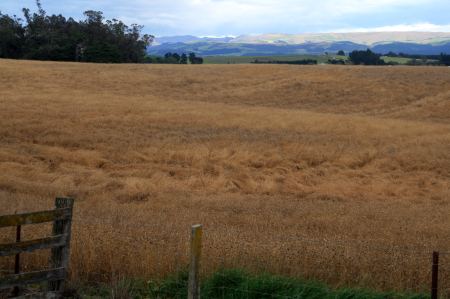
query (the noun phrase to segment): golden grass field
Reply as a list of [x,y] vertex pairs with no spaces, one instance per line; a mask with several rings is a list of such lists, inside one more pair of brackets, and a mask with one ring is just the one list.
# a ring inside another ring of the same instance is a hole
[[[208,273],[220,267],[236,267],[319,280],[337,286],[362,286],[385,290],[428,290],[432,250],[450,251],[450,69],[443,67],[385,67],[249,65],[205,65],[201,66],[77,64],[0,60],[0,214],[51,209],[56,195],[76,197],[72,246],[71,277],[73,281],[108,281],[127,276],[154,278],[163,277],[187,267],[190,225],[201,222],[204,226],[203,270]],[[441,291],[450,288],[450,254],[441,256]],[[46,252],[27,256],[25,262],[28,268],[46,265]],[[25,239],[45,233],[36,227],[25,227]],[[0,240],[13,240],[14,231],[2,229]],[[12,260],[2,259],[4,268],[12,267]]]

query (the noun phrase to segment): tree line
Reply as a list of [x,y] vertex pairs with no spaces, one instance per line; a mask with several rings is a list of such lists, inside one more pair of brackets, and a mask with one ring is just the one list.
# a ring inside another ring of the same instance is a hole
[[384,56],[393,57],[410,58],[411,60],[410,64],[423,64],[424,61],[433,61],[437,62],[435,64],[450,66],[450,54],[441,53],[440,55],[416,55],[406,54],[401,52],[399,53],[389,52]]
[[349,58],[353,64],[358,65],[386,65],[385,61],[381,58],[381,55],[373,52],[369,49],[365,50],[367,51],[353,51],[349,54]]
[[280,60],[263,60],[256,59],[250,63],[257,64],[282,64],[301,65],[315,65],[318,63],[317,60],[311,59],[291,60],[293,61],[287,60],[288,61]]
[[[135,24],[128,26],[118,19],[105,20],[101,11],[84,11],[84,20],[77,21],[72,18],[67,18],[61,15],[47,15],[41,4],[40,0],[36,0],[37,12],[32,12],[27,8],[22,9],[24,19],[0,13],[0,58],[25,59],[63,61],[97,62],[110,63],[142,63],[203,64],[203,58],[197,56],[193,53],[186,54],[168,53],[163,57],[147,56],[147,48],[154,41],[154,36],[146,34],[141,34],[143,26]],[[386,56],[397,57],[406,57],[412,59],[410,64],[425,64],[450,65],[450,55],[445,54],[437,55],[409,55],[401,53],[397,54],[390,52]],[[388,64],[382,59],[382,55],[368,49],[364,51],[354,51],[349,54],[349,59],[353,64],[376,65],[383,65]],[[300,60],[296,61],[273,61],[270,63],[307,64],[318,64],[313,60]],[[342,64],[342,59],[332,59],[327,62],[334,64]],[[341,56],[346,54],[340,50],[337,54]],[[253,63],[262,63],[257,60]]]
[[61,61],[103,62],[108,63],[135,63],[144,62],[147,54],[146,49],[152,43],[154,36],[141,33],[143,26],[135,24],[128,26],[118,19],[105,20],[102,12],[89,10],[83,13],[86,19],[79,21],[59,15],[48,15],[42,7],[40,0],[36,0],[37,12],[32,12],[27,8],[23,8],[24,19],[0,13],[0,58],[27,59]]
[[195,53],[192,52],[187,55],[184,53],[181,54],[168,52],[163,57],[161,56],[150,56],[146,57],[145,62],[148,63],[174,64],[203,64],[204,60],[202,57],[197,57]]
[[[411,58],[411,60],[406,64],[411,65],[443,65],[450,66],[450,55],[443,53],[439,55],[410,55],[402,53],[397,54],[392,52],[390,52],[383,56],[394,57]],[[388,65],[394,63],[387,63],[381,58],[383,55],[372,52],[369,48],[365,51],[354,51],[349,54],[349,58],[352,63],[358,65],[362,64],[367,65]]]

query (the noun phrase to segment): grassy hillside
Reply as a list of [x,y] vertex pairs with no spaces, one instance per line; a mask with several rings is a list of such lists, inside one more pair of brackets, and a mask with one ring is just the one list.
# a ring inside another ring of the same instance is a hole
[[[332,55],[283,55],[279,56],[208,56],[203,59],[206,64],[246,64],[254,62],[256,59],[262,62],[267,61],[294,61],[298,60],[311,59],[316,60],[320,63],[327,63],[329,59],[338,59],[347,61],[350,59],[346,56]],[[410,58],[396,57],[391,57],[383,56],[382,58],[386,63],[393,62],[404,65],[408,63],[411,59]]]
[[359,44],[363,44],[368,46],[372,46],[377,44],[393,42],[405,42],[423,44],[431,44],[450,41],[450,33],[446,32],[355,32],[351,33],[322,33],[300,34],[273,34],[251,35],[246,35],[235,38],[230,42],[239,43],[265,43],[284,42],[290,44],[295,44],[311,42],[321,43],[326,42],[332,42],[347,41]]
[[311,59],[316,60],[320,63],[324,63],[331,59],[335,58],[340,59],[347,60],[347,57],[334,55],[282,55],[280,56],[210,56],[204,57],[204,62],[207,64],[232,64],[251,63],[255,61],[256,59],[260,61],[278,61],[276,60],[285,61],[294,61],[298,60]]
[[[309,59],[316,60],[319,64],[328,63],[329,60],[335,59],[342,60],[346,61],[346,63],[351,64],[348,56],[343,56],[328,54],[330,55],[290,55],[268,56],[210,56],[204,57],[204,64],[246,64],[253,63],[256,59],[260,62],[287,61],[293,61]],[[382,56],[381,58],[387,63],[393,62],[402,65],[406,65],[412,59],[401,57],[394,57]],[[426,60],[424,61],[437,62],[434,60]]]
[[406,64],[411,60],[410,58],[398,57],[392,57],[385,56],[381,57],[386,63],[393,62],[400,64]]
[[[123,277],[139,277],[150,280],[167,277],[185,268],[188,262],[190,224],[204,224],[203,274],[208,275],[221,268],[242,268],[253,273],[264,272],[320,281],[335,286],[369,287],[379,290],[428,291],[431,250],[449,251],[450,203],[450,71],[441,67],[396,67],[249,65],[110,65],[0,60],[0,214],[51,208],[56,195],[76,196],[72,246],[71,281],[111,282]],[[27,270],[47,265],[48,253],[44,251],[36,255],[26,255],[22,260]],[[441,290],[450,289],[450,272],[445,270],[450,262],[447,255],[442,255]],[[45,228],[25,227],[24,237],[43,236]],[[1,229],[0,241],[13,241],[14,231]],[[12,260],[2,259],[0,269],[12,269]]]
[[190,40],[185,37],[176,37],[165,39],[179,42],[158,43],[148,48],[148,53],[152,55],[163,55],[169,52],[187,53],[194,52],[201,56],[269,56],[292,55],[321,55],[325,53],[336,53],[341,50],[348,52],[356,50],[365,50],[369,48],[376,53],[386,53],[390,52],[420,55],[438,55],[442,53],[450,53],[450,33],[416,33],[406,32],[404,33],[371,33],[363,34],[359,33],[296,35],[271,35],[243,36],[232,39],[228,38],[222,39],[196,39]]
[[[330,60],[336,59],[337,60],[344,60],[348,64],[352,64],[348,56],[343,56],[328,54],[330,55],[290,55],[268,56],[210,56],[204,57],[204,64],[248,64],[252,63],[257,59],[260,63],[269,62],[267,63],[278,61],[294,61],[310,59],[315,60],[320,64],[328,64]],[[395,63],[401,65],[406,65],[413,59],[402,57],[396,57],[382,56],[381,58],[387,63]],[[439,61],[436,60],[428,59],[424,59],[423,62],[435,63]]]

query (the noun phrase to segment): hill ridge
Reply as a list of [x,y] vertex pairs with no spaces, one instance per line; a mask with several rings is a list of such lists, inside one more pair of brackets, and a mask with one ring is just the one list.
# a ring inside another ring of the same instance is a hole
[[378,43],[399,42],[406,42],[422,44],[432,44],[450,41],[450,32],[419,32],[415,31],[403,32],[345,32],[313,33],[291,34],[274,33],[250,35],[240,35],[236,37],[229,36],[223,37],[199,37],[191,35],[174,36],[166,37],[160,37],[156,38],[156,44],[173,43],[183,42],[184,43],[193,43],[202,41],[215,42],[257,44],[272,44],[276,43],[289,44],[302,44],[310,42],[314,43],[321,42],[334,42],[341,41],[352,42],[369,46],[372,46]]

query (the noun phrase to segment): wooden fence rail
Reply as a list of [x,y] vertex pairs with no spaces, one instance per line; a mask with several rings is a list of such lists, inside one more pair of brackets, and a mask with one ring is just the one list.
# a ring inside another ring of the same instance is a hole
[[[0,290],[15,288],[12,295],[16,297],[21,296],[21,288],[28,285],[37,283],[48,282],[48,288],[47,292],[34,295],[33,298],[56,298],[60,296],[63,290],[68,267],[70,250],[71,226],[74,200],[70,198],[55,198],[55,210],[3,216],[0,216],[0,228],[5,227],[16,227],[16,243],[0,244],[0,257],[15,255],[15,274],[0,278]],[[20,254],[24,252],[30,252],[42,249],[51,249],[50,269],[42,271],[20,273]],[[21,226],[24,225],[45,223],[48,222],[53,222],[53,235],[49,237],[33,240],[21,241]]]

